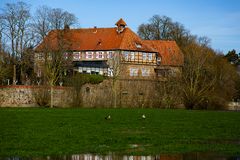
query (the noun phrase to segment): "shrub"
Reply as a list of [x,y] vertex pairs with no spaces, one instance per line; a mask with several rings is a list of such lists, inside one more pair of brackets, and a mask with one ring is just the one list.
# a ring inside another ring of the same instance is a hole
[[33,93],[35,101],[39,106],[48,107],[50,103],[50,96],[51,98],[50,93],[48,87],[44,86],[43,87],[37,88],[34,89],[34,95]]
[[0,107],[3,103],[4,101],[4,96],[1,92],[0,94]]
[[78,87],[83,85],[87,83],[94,84],[98,84],[100,83],[105,79],[104,76],[100,75],[96,75],[84,74],[80,74],[79,73],[75,74],[75,75],[64,80],[64,83],[65,85],[75,87],[77,85]]
[[105,78],[103,76],[99,75],[80,74],[79,73],[65,80],[65,84],[68,86],[74,87],[73,88],[73,92],[72,90],[73,96],[73,102],[72,106],[77,107],[81,107],[82,100],[81,89],[83,85],[88,83],[93,84],[98,84],[102,82]]
[[84,75],[88,77],[88,83],[94,84],[98,84],[102,82],[104,81],[102,80],[106,79],[102,76],[100,75]]

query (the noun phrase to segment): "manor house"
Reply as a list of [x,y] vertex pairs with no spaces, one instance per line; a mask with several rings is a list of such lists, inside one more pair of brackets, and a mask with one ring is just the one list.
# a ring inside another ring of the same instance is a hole
[[157,77],[161,77],[178,72],[180,72],[183,65],[183,55],[175,41],[161,40],[143,40],[129,28],[123,19],[121,19],[115,23],[116,27],[108,28],[97,28],[99,27],[89,28],[71,29],[68,27],[62,30],[51,30],[40,45],[35,48],[35,70],[39,77],[43,76],[43,71],[41,67],[46,57],[51,59],[52,54],[56,54],[55,51],[64,51],[65,58],[68,58],[71,53],[71,60],[74,65],[73,71],[88,74],[98,74],[108,76],[119,76],[124,79],[151,79]]

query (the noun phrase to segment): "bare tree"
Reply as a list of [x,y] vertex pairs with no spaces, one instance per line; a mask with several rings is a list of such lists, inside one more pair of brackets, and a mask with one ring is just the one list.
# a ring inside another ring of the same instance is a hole
[[38,43],[37,44],[41,42],[51,30],[59,29],[63,29],[66,27],[77,25],[77,19],[75,15],[59,8],[52,8],[45,6],[40,6],[36,11],[34,15],[33,23],[32,25],[35,32],[35,35],[38,41]]
[[10,82],[10,78],[12,74],[12,66],[10,65],[11,61],[11,56],[5,52],[0,52],[0,82],[3,84],[8,84],[6,83]]
[[175,40],[180,47],[181,48],[188,45],[190,43],[194,40],[195,42],[196,38],[196,37],[190,34],[188,30],[185,29],[183,25],[177,22],[173,22],[172,19],[166,16],[164,16],[154,15],[153,17],[149,19],[149,23],[145,24],[141,24],[138,28],[138,34],[142,39],[155,40]]
[[146,40],[150,40],[154,39],[153,36],[153,28],[151,24],[141,24],[138,28],[138,33],[141,38]]
[[[7,48],[5,45],[9,46],[9,52],[12,57],[10,65],[12,66],[13,74],[13,83],[16,84],[18,78],[20,83],[26,83],[25,79],[32,73],[33,64],[33,60],[30,55],[31,55],[34,47],[39,44],[39,42],[43,40],[49,32],[50,30],[59,29],[63,29],[67,26],[71,26],[77,24],[77,18],[72,14],[68,12],[61,9],[52,9],[48,7],[44,6],[39,8],[36,13],[33,19],[30,13],[30,5],[20,1],[16,3],[6,3],[4,8],[0,12],[0,51],[5,53]],[[3,42],[6,40],[6,43]]]
[[31,15],[30,14],[30,9],[29,5],[23,2],[18,2],[16,3],[7,3],[4,9],[3,15],[4,21],[5,30],[5,35],[7,35],[10,40],[11,48],[11,53],[13,58],[14,74],[13,78],[13,82],[16,82],[16,65],[20,65],[20,74],[22,78],[24,75],[22,68],[21,62],[22,58],[24,55],[25,46],[27,42],[24,40],[26,40],[27,30],[28,29]]
[[41,51],[43,53],[44,57],[44,62],[43,67],[45,82],[46,83],[51,86],[51,102],[50,106],[53,107],[53,88],[56,84],[66,72],[71,66],[72,62],[72,58],[71,53],[68,52],[69,48],[71,44],[70,43],[67,39],[66,37],[70,34],[68,31],[64,30],[56,30],[49,34],[53,34],[49,37],[51,37],[56,40],[56,47],[53,43],[51,39],[46,38],[43,42],[43,45]]
[[169,39],[173,38],[170,36],[172,35],[171,33],[173,28],[173,24],[174,24],[170,18],[165,16],[154,15],[149,21],[151,23],[147,24],[144,24],[140,25],[138,32],[139,35],[143,38],[159,40],[162,39]]
[[33,24],[33,28],[35,32],[38,39],[40,39],[37,41],[40,41],[44,39],[49,31],[51,30],[50,22],[49,21],[49,17],[51,10],[52,9],[46,6],[42,6],[40,7],[36,10],[36,11],[34,15]]
[[210,62],[211,58],[213,55],[207,48],[201,47],[197,44],[191,44],[193,45],[187,47],[185,53],[185,63],[183,69],[182,80],[183,102],[184,103],[186,108],[191,109],[193,109],[199,105],[208,101],[208,97],[213,93],[214,89],[214,85],[216,82],[216,76],[212,70],[212,68]]
[[59,8],[55,8],[50,10],[50,15],[48,17],[51,27],[51,29],[64,29],[66,25],[67,26],[70,26],[77,23],[77,18],[73,15],[75,14],[72,14]]
[[156,83],[156,87],[158,95],[160,106],[160,107],[167,108],[173,108],[177,107],[182,103],[181,94],[181,77],[180,73],[177,73],[177,74],[173,76],[174,75],[165,75],[167,76],[163,78],[159,80],[158,79],[158,83]]
[[3,46],[3,41],[4,27],[4,20],[3,15],[0,15],[0,52],[1,52],[5,51],[2,49],[4,49]]
[[121,62],[121,51],[115,51],[113,55],[109,55],[110,57],[108,61],[109,68],[109,72],[112,82],[113,101],[113,105],[115,109],[117,106],[117,93],[118,95],[117,81],[119,78],[123,70]]
[[[70,33],[67,28],[72,25],[77,24],[77,18],[72,14],[59,8],[54,8],[52,9],[46,6],[42,6],[36,11],[35,15],[35,19],[33,25],[34,29],[37,33],[38,41],[39,42],[43,40],[43,46],[42,51],[44,55],[44,62],[43,66],[44,76],[45,81],[51,88],[51,102],[50,106],[53,107],[53,88],[56,84],[61,78],[66,71],[71,65],[71,56],[69,52],[67,56],[66,54],[71,43],[66,38]],[[56,46],[53,46],[52,39],[47,39],[46,36],[48,34],[53,34],[56,41],[57,39]]]
[[6,32],[9,33],[10,36],[9,37],[11,41],[11,46],[12,46],[11,50],[14,58],[19,57],[21,58],[23,52],[25,32],[28,26],[28,23],[30,19],[30,9],[28,5],[26,3],[22,2],[18,2],[18,3],[14,4],[16,3],[11,4],[7,3],[4,11],[4,15],[6,28]]

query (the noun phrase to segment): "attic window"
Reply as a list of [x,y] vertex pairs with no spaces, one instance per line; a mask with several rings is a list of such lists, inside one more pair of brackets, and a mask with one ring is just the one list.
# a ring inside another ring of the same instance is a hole
[[142,45],[139,43],[135,43],[135,46],[138,48],[142,48]]
[[97,45],[101,45],[102,44],[102,40],[100,39],[99,38]]

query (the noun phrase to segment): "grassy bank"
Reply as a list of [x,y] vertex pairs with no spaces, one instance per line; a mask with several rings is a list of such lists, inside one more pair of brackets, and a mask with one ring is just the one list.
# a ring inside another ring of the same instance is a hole
[[[146,154],[173,153],[198,152],[214,152],[235,155],[240,153],[240,112],[199,111],[175,110],[145,109],[57,109],[19,108],[15,109],[7,108],[0,108],[0,156],[11,156],[15,155],[24,156],[55,155],[60,155],[84,153],[108,153],[108,152]],[[111,116],[111,120],[104,120],[109,113]],[[146,114],[146,120],[141,119],[142,114]]]

